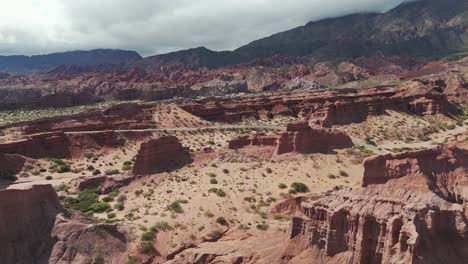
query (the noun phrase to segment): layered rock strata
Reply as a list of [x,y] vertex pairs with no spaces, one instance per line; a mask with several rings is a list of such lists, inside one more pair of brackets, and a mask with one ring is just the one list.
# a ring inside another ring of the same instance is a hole
[[[467,217],[468,185],[466,159],[467,151],[454,148],[438,148],[429,152],[418,152],[422,160],[431,161],[439,165],[444,163],[450,167],[434,170],[435,174],[418,173],[423,162],[412,159],[417,153],[402,155],[389,160],[392,165],[405,164],[396,171],[398,176],[392,179],[385,177],[381,182],[388,180],[385,184],[368,185],[365,189],[351,191],[345,190],[334,192],[318,200],[310,200],[301,204],[302,216],[293,217],[290,245],[284,252],[284,259],[293,263],[300,258],[307,259],[312,263],[319,258],[321,263],[464,263],[468,257],[468,222]],[[392,173],[392,167],[380,167],[387,175]],[[459,165],[460,170],[451,170]]]
[[309,153],[328,152],[335,149],[350,147],[353,145],[351,138],[343,133],[311,128],[306,120],[299,122],[288,124],[287,131],[278,134],[268,135],[262,133],[243,137],[229,142],[229,149],[239,149],[247,147],[270,147],[274,148],[273,154],[278,155],[289,153]]
[[138,152],[133,170],[134,175],[146,175],[159,173],[179,168],[193,161],[187,148],[184,148],[177,138],[173,136],[165,136],[142,143]]

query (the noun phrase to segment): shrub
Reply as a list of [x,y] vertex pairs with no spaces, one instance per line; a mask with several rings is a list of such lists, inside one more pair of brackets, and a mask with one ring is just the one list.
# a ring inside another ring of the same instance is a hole
[[126,195],[122,194],[123,195],[120,195],[117,199],[118,202],[122,203],[127,199]]
[[86,159],[90,159],[94,158],[94,154],[92,153],[85,153],[84,156]]
[[281,189],[286,189],[287,187],[287,185],[283,183],[281,183],[277,186]]
[[182,206],[181,206],[179,201],[175,201],[171,203],[168,207],[169,210],[176,213],[182,213],[184,212]]
[[63,173],[70,172],[71,170],[71,169],[70,165],[66,164],[62,165],[60,165],[57,171],[59,173]]
[[114,205],[114,209],[121,211],[124,210],[124,205],[121,203],[117,203]]
[[89,207],[93,204],[97,203],[98,201],[98,197],[97,190],[93,189],[88,189],[79,193],[77,198],[69,198],[65,199],[65,207],[71,209],[78,210],[83,212],[87,212],[90,211]]
[[96,176],[102,174],[100,170],[97,169],[93,171],[93,176]]
[[223,173],[225,174],[229,174],[229,170],[227,169],[223,169]]
[[218,184],[218,182],[215,178],[211,178],[213,179],[210,179],[210,184]]
[[97,256],[94,261],[93,264],[105,264],[105,261],[103,257],[101,256]]
[[164,221],[159,221],[161,222],[157,222],[153,227],[150,228],[155,229],[159,231],[164,231],[172,229],[172,228],[169,224],[168,222]]
[[111,208],[109,204],[105,202],[98,202],[90,205],[88,209],[97,213],[106,211],[107,210]]
[[272,172],[272,169],[270,168],[266,168],[266,172],[269,174],[273,173]]
[[211,231],[208,235],[212,240],[217,240],[221,238],[223,234],[224,233],[220,230],[215,230]]
[[259,231],[260,230],[264,231],[268,229],[269,225],[265,223],[261,224],[257,224],[256,227]]
[[217,196],[222,197],[226,197],[226,193],[221,189],[213,188],[208,191],[211,193],[215,193]]
[[220,218],[219,216],[216,220],[217,223],[221,225],[227,225],[227,222],[225,218],[221,216]]
[[291,188],[295,191],[300,193],[304,193],[309,192],[309,188],[303,183],[295,182],[291,185]]
[[105,171],[105,175],[115,175],[120,173],[121,172],[117,169],[109,169]]
[[127,264],[138,264],[140,263],[140,259],[134,256],[129,256],[127,262]]
[[116,214],[114,213],[108,213],[107,216],[108,219],[112,219],[116,217]]
[[51,176],[46,176],[46,180],[52,180],[54,178]]
[[210,210],[208,210],[204,212],[204,215],[207,217],[211,217],[209,218],[214,217],[214,215]]
[[339,173],[340,176],[344,177],[348,177],[349,175],[346,171],[340,170]]

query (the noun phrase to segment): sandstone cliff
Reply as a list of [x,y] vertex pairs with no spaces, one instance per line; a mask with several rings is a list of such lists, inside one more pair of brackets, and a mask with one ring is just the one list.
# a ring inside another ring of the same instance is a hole
[[[389,163],[397,166],[377,167],[386,170],[385,175],[391,174],[393,168],[397,168],[396,172],[398,176],[387,182],[385,177],[381,182],[386,184],[370,185],[362,190],[340,191],[332,193],[318,200],[310,200],[301,204],[303,216],[298,216],[293,219],[290,243],[284,254],[284,259],[294,263],[300,263],[299,259],[309,259],[313,264],[313,259],[320,259],[320,263],[464,263],[468,257],[468,227],[467,212],[468,188],[466,159],[467,151],[453,148],[437,148],[437,149],[419,153],[420,159],[412,160],[418,153],[404,154],[388,159]],[[434,163],[436,174],[418,173],[423,164],[422,160]],[[460,170],[452,170],[459,165]],[[400,168],[397,164],[404,164]]]
[[172,136],[168,136],[150,140],[141,144],[140,149],[138,152],[133,170],[134,175],[145,175],[159,173],[175,169],[192,162],[189,151],[183,147],[176,137]]

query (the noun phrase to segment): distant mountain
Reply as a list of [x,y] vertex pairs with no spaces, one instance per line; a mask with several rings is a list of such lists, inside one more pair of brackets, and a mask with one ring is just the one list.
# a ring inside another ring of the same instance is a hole
[[61,65],[78,65],[82,66],[102,64],[126,64],[130,65],[142,59],[142,58],[136,51],[130,51],[106,49],[95,49],[97,50],[83,51],[73,51],[43,55],[27,56],[0,56],[0,72],[19,73],[27,73],[47,71]]
[[200,48],[181,51],[146,58],[141,63],[146,66],[159,66],[172,63],[183,63],[192,66],[205,66],[211,68],[236,64],[262,58],[270,57],[277,54],[287,56],[312,56],[330,59],[347,58],[354,58],[362,56],[370,56],[379,53],[386,55],[431,56],[458,50],[468,49],[468,0],[422,0],[420,1],[406,2],[391,10],[382,14],[377,13],[357,14],[311,22],[303,26],[255,41],[234,51],[215,52],[204,48]]

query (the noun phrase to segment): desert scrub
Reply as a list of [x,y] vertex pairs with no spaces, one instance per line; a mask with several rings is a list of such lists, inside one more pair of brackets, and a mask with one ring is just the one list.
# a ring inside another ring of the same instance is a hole
[[77,198],[73,198],[69,197],[65,199],[65,208],[71,209],[78,210],[82,212],[90,212],[90,214],[95,213],[103,212],[109,209],[110,205],[105,202],[100,202],[98,198],[97,190],[93,189],[88,189],[83,191],[78,194]]
[[221,216],[216,219],[216,223],[220,224],[221,225],[226,226],[228,223],[226,219],[223,217]]
[[309,188],[303,183],[297,182],[295,182],[291,184],[291,188],[296,192],[300,193],[304,193],[309,192]]
[[105,175],[115,175],[120,173],[121,172],[117,169],[109,169],[105,171]]
[[226,197],[226,193],[221,189],[216,188],[212,188],[207,192],[211,193],[215,193],[217,196],[222,197]]
[[180,201],[176,201],[172,202],[169,206],[168,204],[168,210],[174,212],[174,213],[178,213],[180,214],[184,212],[184,211],[181,205]]
[[132,170],[133,166],[133,162],[131,161],[125,161],[122,166],[122,170],[125,171],[127,171]]

